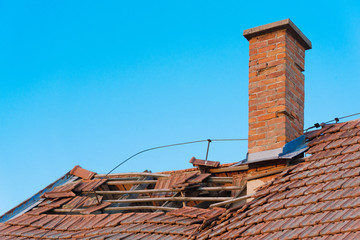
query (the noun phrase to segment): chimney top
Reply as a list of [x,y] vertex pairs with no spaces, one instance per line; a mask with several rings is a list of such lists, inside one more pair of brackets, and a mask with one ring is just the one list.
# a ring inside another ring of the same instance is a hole
[[303,47],[307,50],[312,48],[312,44],[311,42],[300,30],[290,19],[286,19],[284,20],[283,20],[260,26],[244,30],[243,35],[247,40],[249,40],[254,37],[275,31],[277,30],[286,29],[292,33],[294,38],[301,43]]

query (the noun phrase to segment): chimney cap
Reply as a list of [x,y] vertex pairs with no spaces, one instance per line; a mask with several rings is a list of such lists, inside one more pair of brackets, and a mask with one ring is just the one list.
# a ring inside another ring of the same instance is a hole
[[300,30],[290,19],[287,19],[283,20],[271,23],[256,27],[245,30],[244,29],[243,36],[248,40],[249,40],[254,37],[268,33],[278,30],[282,29],[286,29],[292,33],[296,40],[300,42],[306,50],[310,49],[312,48],[312,44],[311,42]]

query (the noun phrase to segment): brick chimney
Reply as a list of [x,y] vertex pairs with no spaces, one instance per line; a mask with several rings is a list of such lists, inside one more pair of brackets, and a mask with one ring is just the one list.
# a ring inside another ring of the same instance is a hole
[[249,53],[250,57],[249,64],[249,118],[248,147],[249,157],[261,153],[279,152],[286,143],[302,135],[303,134],[304,114],[304,76],[302,72],[304,71],[304,64],[305,50],[312,48],[311,43],[299,29],[288,19],[284,20],[249,29],[244,31],[244,36],[249,42]]

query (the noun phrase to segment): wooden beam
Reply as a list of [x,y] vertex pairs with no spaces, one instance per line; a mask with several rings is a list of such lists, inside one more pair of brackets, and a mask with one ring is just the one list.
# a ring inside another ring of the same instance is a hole
[[[128,181],[112,181],[112,179],[108,179],[107,184],[110,185],[114,185],[131,184],[156,184],[157,180],[146,180]],[[217,183],[232,183],[232,178],[230,177],[210,177],[205,180],[206,182]]]
[[283,172],[283,171],[287,169],[287,167],[279,169],[271,171],[270,171],[263,173],[251,176],[247,176],[247,179],[248,181],[257,179],[268,176]]
[[[95,193],[100,195],[115,194],[131,194],[129,193],[138,194],[154,193],[163,192],[179,192],[183,190],[177,189],[146,189],[144,190],[140,190],[116,191],[95,191]],[[223,191],[240,190],[244,188],[241,186],[226,186],[224,187],[202,187],[191,189],[191,191],[220,191],[225,190]],[[93,194],[93,192],[82,192],[85,193],[89,193]]]
[[248,165],[239,165],[241,166],[236,166],[220,168],[209,169],[208,171],[211,173],[219,173],[228,172],[239,171],[243,171],[248,170]]
[[109,175],[103,174],[98,174],[93,177],[98,178],[102,178],[106,177],[109,178],[125,176],[144,176],[161,177],[168,177],[171,175],[169,174],[152,173],[142,172],[131,172],[129,173],[121,173],[107,174]]
[[211,208],[225,205],[236,202],[250,198],[255,194],[249,194],[251,195],[247,195],[236,198],[233,198],[229,200],[224,201],[217,203],[212,204],[208,207],[212,207]]
[[107,184],[110,185],[119,185],[134,184],[138,185],[139,184],[156,184],[157,180],[139,180],[135,181],[108,181]]
[[76,209],[72,208],[73,209],[54,209],[51,211],[58,213],[78,213],[84,210],[87,210],[84,208],[80,209]]
[[110,200],[104,200],[105,202],[118,203],[132,203],[137,202],[135,203],[147,202],[166,201],[211,201],[209,202],[218,201],[226,201],[232,199],[234,199],[230,197],[161,197],[157,198],[144,198],[130,199]]
[[205,180],[206,182],[217,183],[232,183],[232,177],[210,177]]
[[106,212],[107,211],[118,211],[135,210],[157,210],[166,211],[170,211],[178,209],[178,208],[167,207],[155,206],[129,206],[125,207],[110,207],[102,209]]

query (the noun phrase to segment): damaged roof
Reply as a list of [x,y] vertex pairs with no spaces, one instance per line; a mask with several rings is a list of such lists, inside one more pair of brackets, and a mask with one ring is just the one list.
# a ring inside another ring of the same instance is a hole
[[222,165],[215,162],[190,159],[195,167],[185,170],[157,173],[127,173],[104,175],[94,173],[77,166],[66,175],[69,181],[43,192],[36,205],[26,211],[18,214],[0,224],[0,236],[4,239],[23,239],[34,238],[57,239],[62,238],[85,239],[262,239],[359,239],[360,211],[360,119],[343,123],[327,125],[320,129],[305,134],[308,148],[304,159],[292,166],[283,166],[276,170],[276,178],[264,185],[252,196],[243,195],[247,180],[258,178],[247,173],[247,165],[226,164]]
[[217,238],[226,239],[238,238],[243,239],[325,239],[360,239],[360,233],[360,150],[360,120],[325,126],[323,129],[306,134],[310,148],[307,153],[312,155],[305,158],[305,161],[281,173],[277,179],[262,187],[255,195],[253,200],[238,210],[221,216],[218,221],[214,221],[208,229],[200,234],[199,239]]

